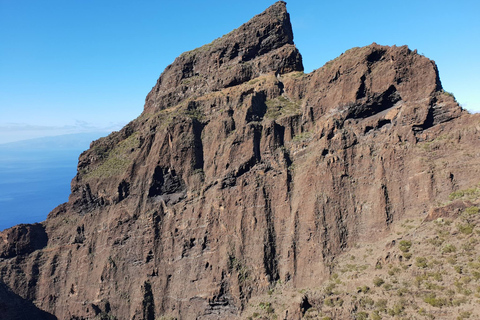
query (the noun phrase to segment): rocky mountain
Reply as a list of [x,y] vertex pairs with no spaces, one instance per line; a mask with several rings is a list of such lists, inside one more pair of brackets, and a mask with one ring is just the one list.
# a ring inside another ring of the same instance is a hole
[[[143,113],[122,129],[92,143],[90,149],[80,155],[77,174],[72,182],[70,200],[53,210],[42,224],[17,226],[0,233],[0,295],[9,296],[0,307],[12,314],[11,319],[29,319],[29,315],[15,314],[13,305],[29,304],[40,312],[37,318],[80,319],[234,319],[251,316],[247,311],[255,299],[268,293],[279,284],[294,291],[320,287],[335,271],[336,262],[362,243],[383,243],[402,220],[451,214],[437,207],[453,192],[473,187],[480,181],[480,116],[469,114],[458,105],[453,96],[443,90],[435,62],[406,47],[388,47],[375,44],[350,50],[309,74],[304,74],[301,56],[293,43],[293,34],[285,3],[280,1],[239,28],[207,45],[183,54],[167,67],[147,97]],[[312,305],[305,296],[298,299],[287,299],[284,305],[262,316],[295,319],[309,316],[306,312]],[[356,317],[357,309],[353,303],[349,313],[338,314],[338,318]]]

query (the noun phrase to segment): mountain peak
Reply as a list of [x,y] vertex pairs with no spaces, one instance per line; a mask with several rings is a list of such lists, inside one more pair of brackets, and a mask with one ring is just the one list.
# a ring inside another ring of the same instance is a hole
[[160,110],[174,106],[195,93],[196,95],[216,91],[243,83],[264,74],[272,72],[281,74],[293,71],[303,71],[302,57],[293,43],[293,32],[285,2],[279,1],[238,28],[206,45],[184,53],[175,59],[173,63],[166,68],[151,91],[147,96],[145,106],[145,112]]

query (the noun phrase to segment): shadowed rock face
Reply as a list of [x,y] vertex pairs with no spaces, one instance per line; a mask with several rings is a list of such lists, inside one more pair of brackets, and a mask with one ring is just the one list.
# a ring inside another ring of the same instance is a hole
[[[162,316],[208,319],[238,318],[250,297],[266,292],[278,279],[294,288],[320,285],[328,276],[334,258],[359,241],[377,241],[389,232],[390,226],[401,218],[423,216],[434,204],[454,190],[478,183],[479,171],[479,143],[479,116],[465,113],[452,97],[443,92],[434,62],[404,47],[388,47],[375,44],[350,50],[310,74],[303,74],[300,55],[293,45],[292,31],[284,3],[278,2],[243,26],[211,44],[181,55],[164,72],[147,97],[144,112],[120,131],[94,142],[80,157],[69,201],[53,210],[43,224],[49,243],[25,245],[29,249],[13,254],[9,248],[0,263],[1,279],[18,295],[61,319],[73,319],[115,316],[121,319],[152,319]],[[0,236],[5,240],[12,231],[7,229]]]
[[0,258],[11,258],[32,253],[34,251],[44,248],[47,244],[48,238],[43,225],[36,223],[37,224],[26,225],[24,224],[13,227],[0,234]]
[[1,319],[29,320],[31,319],[46,320],[57,320],[56,317],[43,311],[39,309],[31,302],[24,299],[14,293],[6,286],[0,280],[0,309]]

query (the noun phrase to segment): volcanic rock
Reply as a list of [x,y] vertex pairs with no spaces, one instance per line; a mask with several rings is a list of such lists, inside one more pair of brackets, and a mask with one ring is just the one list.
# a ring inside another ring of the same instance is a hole
[[154,112],[177,104],[181,101],[193,96],[199,96],[209,92],[216,91],[243,83],[268,72],[283,73],[294,71],[303,71],[301,56],[293,43],[293,34],[289,16],[286,10],[284,2],[278,2],[237,29],[209,44],[183,54],[167,67],[158,80],[155,86],[147,96],[145,106],[146,111]]
[[[143,113],[121,130],[92,143],[90,149],[81,154],[69,201],[53,210],[40,228],[32,226],[16,227],[0,233],[1,279],[13,293],[60,319],[92,319],[96,317],[115,317],[119,319],[154,319],[162,316],[183,319],[237,319],[252,297],[266,292],[279,282],[298,289],[320,285],[325,281],[336,258],[358,242],[382,240],[395,222],[408,217],[422,217],[453,191],[476,184],[479,179],[480,117],[463,111],[453,97],[443,91],[435,62],[405,47],[372,45],[351,49],[310,74],[303,74],[301,57],[293,42],[293,34],[284,1],[278,3],[227,35],[205,46],[181,55],[163,73],[147,97]],[[10,239],[19,239],[20,249],[13,249]]]

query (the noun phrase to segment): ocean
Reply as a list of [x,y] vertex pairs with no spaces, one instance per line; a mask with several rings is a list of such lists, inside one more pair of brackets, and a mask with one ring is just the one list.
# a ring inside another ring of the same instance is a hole
[[101,135],[97,134],[68,135],[45,140],[37,139],[26,142],[0,145],[0,231],[17,224],[41,222],[45,220],[49,212],[62,203],[67,202],[70,191],[70,182],[75,177],[79,154],[88,148],[90,142]]

